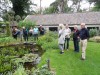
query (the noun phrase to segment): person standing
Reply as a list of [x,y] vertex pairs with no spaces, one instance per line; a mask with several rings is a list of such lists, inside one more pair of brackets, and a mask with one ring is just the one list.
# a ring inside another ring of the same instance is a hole
[[17,40],[17,31],[16,27],[13,27],[12,32],[12,34],[13,38]]
[[59,37],[58,40],[59,47],[61,51],[60,50],[60,54],[64,53],[64,48],[65,36],[64,29],[65,31],[64,26],[63,24],[59,24],[59,26],[58,37]]
[[44,35],[44,31],[45,31],[42,25],[40,25],[39,29],[40,35]]
[[79,36],[81,40],[80,40],[82,52],[82,56],[81,59],[84,60],[86,59],[86,53],[87,43],[87,39],[89,39],[89,32],[85,26],[85,23],[81,23],[81,28]]
[[20,31],[20,39],[22,42],[23,38],[23,28],[21,28]]
[[74,26],[73,37],[74,49],[75,52],[79,52],[79,33],[78,26],[76,25]]
[[[64,49],[68,49],[67,50],[69,49],[69,44],[71,32],[71,29],[70,29],[68,24],[66,24],[65,33],[66,36],[65,37]],[[66,45],[67,42],[67,47]]]
[[33,32],[33,28],[31,27],[29,31],[29,36],[32,37]]
[[24,26],[23,29],[23,33],[24,41],[28,41],[28,32],[26,28]]
[[33,30],[34,41],[38,40],[38,28],[35,26]]

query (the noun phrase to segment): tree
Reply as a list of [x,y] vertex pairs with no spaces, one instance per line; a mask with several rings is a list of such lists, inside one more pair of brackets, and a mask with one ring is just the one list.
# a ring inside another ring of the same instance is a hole
[[100,0],[87,0],[90,4],[90,6],[93,2],[94,4],[94,6],[92,10],[95,11],[100,11]]
[[72,8],[68,7],[68,0],[57,0],[50,5],[50,6],[54,7],[56,12],[61,13],[65,13],[71,11],[71,9]]
[[36,24],[36,22],[27,21],[23,20],[25,21],[20,21],[18,24],[19,27],[21,27],[25,26],[27,28],[34,27]]
[[0,0],[0,18],[3,14],[7,13],[8,10],[11,9],[11,2],[8,0]]
[[31,6],[36,4],[32,3],[32,1],[30,0],[11,0],[13,7],[14,12],[15,10],[15,15],[18,15],[22,17],[24,15],[30,14],[32,10],[31,7]]
[[59,4],[57,0],[49,5],[53,8],[54,8],[55,12],[59,12],[58,7]]
[[7,36],[11,36],[12,32],[11,34],[11,30],[9,22],[6,22],[6,34]]
[[14,18],[15,12],[11,10],[10,11],[3,15],[2,18],[3,18],[6,25],[6,34],[7,36],[11,36],[11,31],[10,24],[11,22],[14,23]]
[[8,22],[13,21],[14,21],[14,18],[15,12],[11,10],[6,13],[4,14],[3,15],[2,17],[4,21],[10,21]]
[[21,19],[22,18],[18,15],[17,16],[16,14],[15,19],[18,23]]
[[94,6],[93,11],[100,11],[100,1],[96,2]]
[[71,6],[74,10],[72,11],[77,12],[78,12],[82,11],[80,7],[81,7],[81,4],[80,3],[84,0],[69,0],[72,1],[72,5]]
[[55,8],[57,7],[49,6],[51,7],[45,8],[45,11],[44,9],[43,14],[48,14],[57,13],[59,11]]

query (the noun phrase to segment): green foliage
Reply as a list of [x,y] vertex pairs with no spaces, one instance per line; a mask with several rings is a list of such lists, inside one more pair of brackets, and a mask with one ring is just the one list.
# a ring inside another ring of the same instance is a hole
[[15,14],[16,13],[12,10],[8,11],[8,13],[10,16],[14,16]]
[[25,72],[25,68],[21,65],[19,65],[19,66],[13,74],[14,75],[28,75],[26,71]]
[[[48,49],[58,49],[58,44],[54,41],[56,40],[54,39],[58,39],[58,35],[57,32],[48,32],[43,36],[39,37],[39,41],[38,39],[37,44],[41,45],[43,49],[47,50]],[[57,40],[57,41],[58,41],[59,40]]]
[[11,56],[6,56],[2,54],[0,56],[0,73],[5,73],[3,72],[10,71],[12,68],[12,64],[10,63],[10,59],[15,57]]
[[10,23],[8,22],[2,22],[4,21],[0,22],[0,25],[6,24],[5,25]]
[[46,44],[53,41],[53,38],[49,36],[43,35],[45,36],[40,37],[38,41],[37,40],[37,44],[41,45]]
[[37,56],[39,55],[35,54],[29,53],[31,54],[26,54],[21,58],[15,58],[11,60],[11,61],[17,65],[20,63],[24,63],[23,64],[26,62],[30,62],[37,61],[35,60],[39,57]]
[[11,37],[3,37],[5,38],[0,38],[0,43],[1,45],[5,44],[5,45],[13,41],[14,41],[16,40]]
[[98,0],[99,1],[94,0],[97,2],[94,3],[94,7],[93,7],[92,11],[100,11],[100,1]]
[[48,66],[47,65],[43,65],[42,67],[34,71],[35,72],[31,75],[55,75],[55,74],[48,70]]
[[2,17],[4,21],[13,21],[14,19],[14,15],[16,13],[12,10],[9,11],[4,14],[3,15]]
[[[50,7],[49,10],[50,11],[46,10],[49,12],[54,13],[60,13],[58,12],[63,13],[71,12],[72,8],[73,7],[69,7],[68,4],[68,0],[55,0],[54,2],[50,4],[51,9]],[[73,0],[71,0],[71,1],[72,1]],[[54,12],[51,12],[52,11]]]
[[50,31],[45,34],[47,36],[53,37],[51,38],[57,39],[58,37],[58,32],[54,31],[56,32]]
[[6,24],[6,34],[7,36],[11,36],[11,31],[10,24]]
[[4,25],[6,26],[6,34],[0,34],[0,37],[11,36],[11,31],[10,27],[9,22],[0,22],[0,26],[1,28],[3,24]]
[[[17,66],[17,62],[15,65],[15,62],[11,60],[14,59],[15,59],[22,55],[29,53],[29,51],[27,50],[22,49],[24,48],[18,49],[18,51],[16,51],[16,48],[8,47],[6,48],[2,48],[0,51],[0,73],[4,73],[2,74],[6,75],[8,74],[3,74],[5,73],[13,70],[13,68]],[[20,62],[22,60],[21,58]],[[18,61],[17,59],[16,61]]]
[[9,71],[7,74],[8,75],[57,75],[53,72],[48,70],[48,66],[46,65],[44,65],[40,68],[34,70],[34,68],[31,70],[27,70],[22,66],[24,65],[18,65],[18,68],[16,69],[14,73]]
[[9,21],[9,19],[10,15],[7,13],[5,13],[5,15],[4,13],[2,17],[4,21]]
[[[60,52],[60,49],[48,49],[44,54],[42,57],[41,63],[38,65],[40,66],[44,64],[46,59],[49,57],[50,61],[51,60],[50,64],[54,71],[56,70],[56,75],[99,75],[100,73],[100,67],[99,69],[100,65],[100,58],[99,60],[100,56],[100,43],[90,42],[89,41],[87,46],[86,53],[86,60],[82,61],[84,60],[80,60],[81,56],[81,52],[82,54],[81,49],[79,53],[74,52],[74,48],[73,41],[68,42],[70,43],[69,47],[69,51],[64,50],[64,53],[62,54],[58,53]],[[57,45],[57,41],[55,41],[56,43]]]
[[26,17],[27,16],[22,16],[22,20],[24,20]]
[[50,14],[58,12],[57,11],[57,9],[55,7],[51,6],[47,8],[45,8],[45,11],[44,9],[43,14]]
[[24,15],[30,14],[29,13],[33,10],[30,10],[31,7],[29,6],[34,6],[34,3],[30,0],[10,0],[12,4],[13,8],[14,12],[15,10],[15,15],[20,15],[22,17]]
[[0,25],[6,24],[3,22],[4,21],[0,22]]
[[98,35],[98,33],[99,33],[97,29],[90,29],[89,31],[90,37],[93,37]]
[[37,24],[35,22],[27,21],[20,21],[18,25],[19,27],[23,27],[24,26],[28,28],[31,27],[33,27]]
[[15,18],[18,23],[21,19],[22,18],[18,15],[16,15]]

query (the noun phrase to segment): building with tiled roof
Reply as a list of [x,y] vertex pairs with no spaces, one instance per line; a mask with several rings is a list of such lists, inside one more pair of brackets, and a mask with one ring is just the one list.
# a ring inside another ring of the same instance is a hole
[[52,27],[50,28],[54,27],[52,28],[57,27],[58,27],[58,25],[62,23],[63,24],[69,24],[70,27],[73,27],[73,25],[81,25],[79,24],[83,22],[86,23],[87,27],[96,27],[100,29],[100,12],[86,12],[84,13],[78,13],[64,14],[54,14],[40,15],[29,15],[24,19],[27,20],[28,20],[32,22],[36,22],[37,26],[42,25],[48,28]]

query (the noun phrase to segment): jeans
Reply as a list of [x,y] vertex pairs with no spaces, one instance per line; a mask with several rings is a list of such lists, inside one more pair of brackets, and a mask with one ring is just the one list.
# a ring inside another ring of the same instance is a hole
[[79,40],[77,39],[73,39],[74,45],[74,51],[79,52]]
[[[69,49],[69,44],[70,38],[65,38],[64,49]],[[66,44],[67,42],[67,46],[66,48]]]

